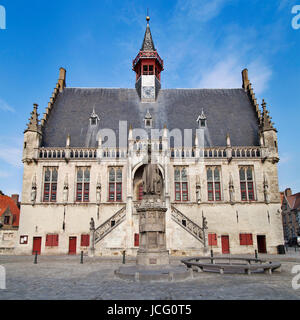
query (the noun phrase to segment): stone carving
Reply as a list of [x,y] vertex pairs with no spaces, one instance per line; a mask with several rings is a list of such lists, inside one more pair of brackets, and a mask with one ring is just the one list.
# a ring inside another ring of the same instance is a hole
[[90,230],[95,230],[95,223],[93,218],[91,218],[90,225]]
[[[160,185],[162,184],[159,169],[157,165],[156,164],[148,163],[144,168],[142,180],[143,180],[143,193],[147,195],[160,195],[161,193],[162,186]],[[148,148],[148,156],[150,160],[151,158],[151,145],[149,145]]]
[[269,186],[268,181],[266,175],[264,175],[264,193],[265,203],[269,204],[270,203],[269,192]]
[[229,189],[230,202],[233,203],[235,199],[234,198],[234,187],[232,175],[230,174]]
[[64,185],[63,194],[63,199],[64,203],[67,203],[68,201],[68,194],[69,190],[68,181],[68,174],[66,174]]
[[96,187],[96,199],[98,205],[101,201],[101,187],[100,178],[98,174],[98,179]]
[[200,178],[201,177],[197,176],[196,187],[196,200],[199,205],[201,202],[201,187]]
[[36,176],[35,174],[32,181],[31,196],[31,202],[34,204],[36,200],[37,191],[36,180]]

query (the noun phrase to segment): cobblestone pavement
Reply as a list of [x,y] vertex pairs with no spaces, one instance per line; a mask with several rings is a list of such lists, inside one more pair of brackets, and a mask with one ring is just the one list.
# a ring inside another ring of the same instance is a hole
[[[274,261],[282,261],[282,273],[277,272],[272,275],[261,274],[243,275],[223,275],[211,273],[194,273],[194,279],[178,282],[154,282],[150,283],[125,281],[115,278],[114,272],[122,263],[121,258],[116,259],[108,258],[92,258],[84,257],[84,264],[80,264],[80,256],[38,256],[38,264],[33,264],[34,256],[0,256],[0,264],[6,268],[6,290],[0,290],[0,300],[7,300],[11,299],[18,300],[33,299],[54,300],[58,299],[111,300],[120,299],[125,300],[163,300],[202,299],[206,300],[215,299],[294,299],[300,299],[300,290],[293,290],[291,282],[294,275],[290,272],[293,266],[300,263],[300,253],[281,256],[261,256],[261,258],[269,258]],[[179,260],[172,260],[172,264],[180,264]],[[134,264],[133,260],[129,264]]]

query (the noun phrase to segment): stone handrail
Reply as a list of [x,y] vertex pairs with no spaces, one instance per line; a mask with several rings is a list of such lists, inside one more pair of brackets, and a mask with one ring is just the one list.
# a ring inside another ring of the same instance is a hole
[[111,217],[98,227],[96,228],[94,232],[95,238],[95,243],[99,242],[102,239],[109,233],[114,229],[122,222],[124,221],[126,214],[126,208],[125,206],[118,211]]
[[[205,237],[204,232],[205,232],[203,228],[202,228],[187,217],[181,212],[176,208],[173,206],[171,206],[171,215],[173,220],[177,223],[184,229],[196,238],[196,239],[204,244],[204,239]],[[185,223],[182,222],[185,221]]]

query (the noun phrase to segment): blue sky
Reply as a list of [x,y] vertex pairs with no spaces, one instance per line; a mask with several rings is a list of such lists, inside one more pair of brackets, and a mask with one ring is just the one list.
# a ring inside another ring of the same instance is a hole
[[167,88],[234,88],[241,87],[241,70],[246,66],[258,100],[265,98],[278,133],[280,154],[279,175],[280,190],[290,186],[294,192],[300,191],[300,173],[299,168],[300,150],[299,146],[300,136],[299,124],[300,114],[299,102],[300,82],[300,30],[294,30],[291,25],[292,17],[291,9],[298,2],[291,0],[174,0],[170,1],[120,0],[66,0],[62,1],[54,0],[0,0],[0,4],[6,8],[7,29],[0,32],[0,189],[9,194],[22,192],[22,167],[21,156],[24,130],[34,103],[38,103],[40,114],[44,112],[58,77],[58,69],[62,66],[67,69],[67,85],[74,87],[134,87],[135,77],[130,64],[140,48],[144,34],[146,9],[149,8],[151,18],[150,25],[155,44],[165,63],[165,70],[162,75],[162,87]]

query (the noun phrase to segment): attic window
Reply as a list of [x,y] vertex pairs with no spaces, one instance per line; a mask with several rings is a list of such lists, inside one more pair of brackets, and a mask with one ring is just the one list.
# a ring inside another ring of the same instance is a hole
[[197,121],[200,129],[201,128],[205,128],[206,126],[206,117],[204,113],[204,112],[203,108],[202,111],[200,115],[198,116]]
[[90,117],[90,125],[92,126],[96,126],[100,120],[99,116],[95,113],[95,109],[93,107],[93,111]]
[[145,127],[146,128],[152,128],[153,122],[152,116],[149,111],[148,109],[144,119]]
[[4,216],[4,225],[9,225],[10,223],[10,216]]

